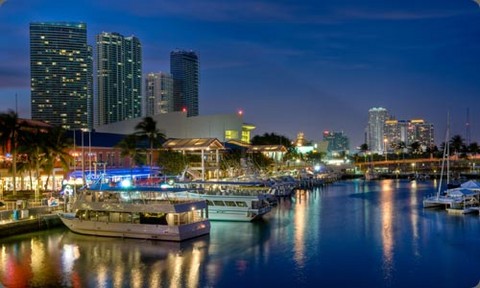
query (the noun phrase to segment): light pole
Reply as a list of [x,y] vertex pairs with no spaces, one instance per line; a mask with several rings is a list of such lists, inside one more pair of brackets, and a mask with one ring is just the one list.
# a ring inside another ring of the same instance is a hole
[[388,157],[387,146],[388,139],[386,138],[384,138],[384,149],[385,157],[385,161],[388,161]]

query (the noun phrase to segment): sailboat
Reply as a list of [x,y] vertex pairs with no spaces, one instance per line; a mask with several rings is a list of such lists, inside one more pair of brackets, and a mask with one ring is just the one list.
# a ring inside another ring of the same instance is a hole
[[[478,202],[476,198],[479,194],[480,186],[474,187],[477,185],[467,183],[461,184],[454,184],[450,182],[450,164],[449,159],[450,149],[450,145],[448,140],[449,136],[449,120],[448,118],[442,162],[440,179],[438,189],[435,195],[428,197],[423,200],[423,208],[441,207],[445,207],[449,213],[464,214],[473,212],[479,210],[471,206],[475,204],[478,205]],[[446,181],[447,188],[442,194],[442,183],[445,170],[446,168]]]
[[423,200],[423,208],[444,207],[450,207],[454,206],[459,203],[458,197],[453,197],[447,193],[442,193],[442,184],[446,167],[446,172],[447,192],[448,190],[448,185],[450,181],[450,172],[449,170],[450,166],[449,157],[450,151],[448,137],[449,139],[449,130],[450,128],[449,117],[448,115],[447,123],[447,127],[445,137],[445,143],[443,153],[440,178],[437,192],[435,195],[428,197]]

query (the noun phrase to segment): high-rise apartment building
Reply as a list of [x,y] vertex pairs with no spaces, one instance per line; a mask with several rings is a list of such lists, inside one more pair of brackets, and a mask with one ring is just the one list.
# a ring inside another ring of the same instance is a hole
[[423,149],[430,148],[434,146],[434,127],[432,123],[428,123],[421,119],[410,119],[409,134],[409,140],[408,145],[414,142],[418,142],[421,145]]
[[173,80],[170,74],[162,72],[157,73],[150,73],[146,75],[145,80],[145,97],[146,103],[145,112],[146,116],[150,116],[172,112],[174,111],[173,104]]
[[197,116],[199,111],[199,62],[197,54],[193,51],[176,50],[171,52],[170,57],[170,72],[174,81],[174,111],[186,111],[188,116]]
[[138,38],[133,36],[129,37],[125,37],[118,33],[110,33],[104,32],[96,36],[97,50],[97,112],[97,125],[103,125],[134,118],[138,118],[142,116],[142,61],[141,44]]
[[384,108],[380,107],[376,108],[374,107],[369,110],[368,124],[367,129],[367,135],[366,143],[371,151],[375,153],[383,154],[386,149],[387,144],[384,137],[384,129],[386,120],[389,120],[389,116],[388,111]]
[[384,134],[384,140],[386,143],[386,151],[391,152],[403,145],[405,149],[408,141],[409,123],[410,122],[403,120],[390,119],[385,121]]
[[433,124],[427,123],[423,119],[401,120],[390,119],[385,122],[384,133],[384,141],[388,144],[386,148],[388,152],[393,152],[402,146],[405,150],[413,143],[418,142],[423,150],[433,146],[434,144],[434,131]]
[[31,78],[31,108],[33,120],[41,120],[53,125],[61,126],[67,129],[90,129],[93,124],[90,120],[92,116],[91,110],[93,106],[92,61],[91,47],[87,46],[87,32],[85,23],[75,22],[32,22],[30,26],[30,56]]

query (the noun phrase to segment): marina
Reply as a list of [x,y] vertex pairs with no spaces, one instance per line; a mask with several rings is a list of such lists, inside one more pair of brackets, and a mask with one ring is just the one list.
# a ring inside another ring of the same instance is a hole
[[262,287],[266,286],[295,287],[316,287],[320,283],[327,287],[474,287],[480,280],[478,269],[480,265],[480,217],[474,214],[452,215],[442,209],[424,209],[422,200],[437,190],[439,182],[435,181],[392,180],[366,181],[358,179],[338,182],[308,190],[298,189],[289,197],[280,198],[278,205],[258,221],[244,222],[212,221],[210,234],[182,242],[169,242],[140,239],[112,238],[76,234],[63,227],[0,239],[0,283],[7,287],[44,286],[69,287],[73,286],[88,287]]

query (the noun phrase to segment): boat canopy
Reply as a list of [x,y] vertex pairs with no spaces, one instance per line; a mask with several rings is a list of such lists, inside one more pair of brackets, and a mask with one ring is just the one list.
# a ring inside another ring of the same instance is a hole
[[480,191],[480,184],[477,182],[473,180],[471,180],[461,184],[460,187],[462,188],[475,189],[479,189]]
[[452,189],[448,191],[448,195],[452,197],[464,197],[473,196],[477,194],[476,192],[470,189],[460,188],[456,188],[458,189]]

